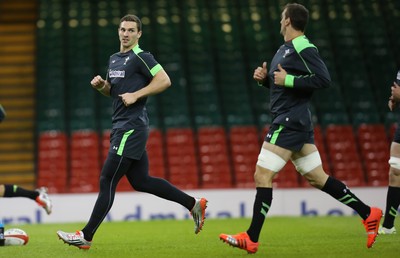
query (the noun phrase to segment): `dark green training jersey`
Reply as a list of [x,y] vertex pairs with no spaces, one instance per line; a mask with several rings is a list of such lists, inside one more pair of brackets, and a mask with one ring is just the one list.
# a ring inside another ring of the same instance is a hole
[[113,102],[112,129],[120,129],[129,130],[133,128],[147,128],[149,123],[147,113],[145,106],[148,97],[141,98],[135,103],[127,107],[123,103],[119,95],[127,92],[131,93],[139,90],[148,85],[156,73],[162,69],[161,65],[154,59],[153,55],[140,49],[138,44],[132,50],[125,53],[121,53],[119,52],[112,55],[109,60],[107,79],[111,86],[110,93]]
[[[264,86],[270,88],[270,108],[273,118],[272,124],[279,124],[298,131],[310,131],[313,129],[309,105],[314,89],[326,88],[330,86],[331,80],[330,75],[315,46],[303,35],[283,44],[276,53],[269,66],[268,79],[264,81]],[[274,84],[274,72],[279,70],[277,65],[280,64],[287,73],[284,86],[279,86]]]

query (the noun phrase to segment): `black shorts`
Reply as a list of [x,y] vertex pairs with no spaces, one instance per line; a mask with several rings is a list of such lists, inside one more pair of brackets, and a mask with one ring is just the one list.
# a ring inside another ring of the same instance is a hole
[[145,150],[148,137],[149,131],[145,129],[133,129],[129,131],[124,130],[120,129],[112,129],[110,136],[110,145],[109,152],[122,156],[137,160],[141,158],[142,155]]
[[269,129],[265,137],[264,141],[268,142],[286,149],[294,151],[300,151],[304,145],[308,143],[310,144],[314,144],[314,132],[312,131],[307,132],[297,131],[293,130],[282,125],[276,124],[272,124]]

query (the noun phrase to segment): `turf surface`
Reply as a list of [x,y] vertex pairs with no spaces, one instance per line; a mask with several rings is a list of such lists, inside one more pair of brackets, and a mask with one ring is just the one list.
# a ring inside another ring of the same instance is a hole
[[[132,222],[108,222],[101,225],[94,239],[91,250],[85,251],[65,244],[55,235],[58,229],[72,232],[83,227],[84,223],[64,224],[7,225],[6,228],[17,227],[26,231],[30,237],[29,243],[25,246],[8,246],[0,248],[0,257],[16,257],[21,258],[28,257],[33,258],[94,257],[98,258],[107,257],[125,258],[126,257],[175,258],[179,257],[206,258],[249,257],[245,251],[231,247],[219,240],[218,235],[222,233],[237,233],[248,228],[250,219],[216,219],[206,221],[203,231],[196,236],[193,231],[194,226],[192,220],[176,221],[172,220]],[[366,249],[366,235],[360,219],[355,217],[271,217],[266,220],[260,239],[259,251],[253,257],[294,258],[340,257],[342,258],[367,257],[399,257],[400,245],[400,234],[394,235],[382,235],[378,237],[374,247],[370,249]],[[396,222],[396,228],[400,229],[399,218]]]

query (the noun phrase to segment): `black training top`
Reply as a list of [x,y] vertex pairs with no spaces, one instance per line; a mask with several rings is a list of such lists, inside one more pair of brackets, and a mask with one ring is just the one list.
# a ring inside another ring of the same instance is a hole
[[[273,118],[272,123],[283,125],[294,130],[301,131],[310,131],[313,129],[309,104],[310,100],[315,89],[330,87],[331,79],[327,67],[321,58],[316,47],[303,35],[283,44],[276,53],[269,66],[268,79],[264,81],[263,85],[270,88],[270,108]],[[287,73],[284,86],[278,86],[274,84],[274,72],[279,70],[277,65],[280,64]]]
[[140,49],[138,44],[132,50],[125,53],[121,53],[119,52],[112,55],[109,60],[107,79],[111,86],[110,94],[113,100],[112,129],[123,129],[129,130],[133,128],[147,128],[149,123],[145,106],[147,99],[147,97],[140,98],[137,102],[127,107],[123,103],[119,95],[124,93],[137,91],[148,85],[157,72],[162,71],[162,66],[154,59],[153,55]]

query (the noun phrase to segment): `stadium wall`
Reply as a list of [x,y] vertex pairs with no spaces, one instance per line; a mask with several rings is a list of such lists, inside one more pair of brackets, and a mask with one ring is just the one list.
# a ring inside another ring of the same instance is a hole
[[[18,224],[29,223],[33,224],[52,223],[85,222],[90,216],[97,194],[57,194],[51,196],[54,204],[53,213],[48,216],[45,211],[32,202],[22,198],[0,198],[0,207],[6,207],[0,211],[0,218],[7,224]],[[352,210],[324,193],[314,189],[278,189],[274,190],[274,198],[269,215],[274,216],[347,216],[354,215]],[[186,209],[179,205],[148,194],[135,192],[122,192],[117,194],[112,208],[105,221],[120,221],[131,220],[140,221],[160,219],[186,219],[190,218]],[[214,219],[219,218],[223,219],[230,218],[251,217],[255,193],[255,189],[231,189],[229,190],[205,190],[187,191],[194,196],[205,196],[209,201],[207,212],[207,218]],[[372,188],[356,187],[351,190],[369,205],[385,208],[386,187],[376,187]]]

